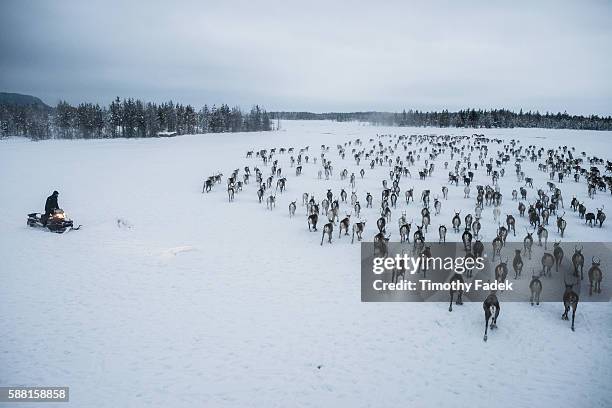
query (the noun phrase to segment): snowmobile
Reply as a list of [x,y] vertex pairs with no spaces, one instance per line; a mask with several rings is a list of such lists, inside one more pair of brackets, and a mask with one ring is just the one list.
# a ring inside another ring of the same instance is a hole
[[66,232],[70,230],[76,230],[80,229],[81,225],[74,227],[73,221],[67,218],[66,215],[62,209],[56,209],[53,213],[49,218],[45,226],[42,218],[45,214],[37,213],[32,213],[28,214],[27,223],[28,226],[33,227],[47,228],[49,231],[57,233],[62,233]]

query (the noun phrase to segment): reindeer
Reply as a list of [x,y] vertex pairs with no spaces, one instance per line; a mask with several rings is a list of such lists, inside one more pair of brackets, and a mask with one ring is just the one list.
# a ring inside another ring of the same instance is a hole
[[559,241],[553,243],[553,254],[555,261],[555,266],[557,273],[559,270],[559,266],[560,266],[564,256],[563,250],[561,246],[560,245],[561,241]]
[[263,185],[258,189],[257,194],[259,202],[260,203],[261,203],[264,195],[265,189]]
[[422,225],[425,230],[426,233],[430,222],[430,218],[429,211],[428,211],[422,215]]
[[540,225],[541,226],[538,226],[537,234],[538,238],[538,245],[542,247],[542,242],[541,244],[542,239],[544,239],[544,243],[545,251],[547,248],[547,244],[548,232],[546,228],[544,226]]
[[408,205],[411,199],[414,203],[414,188],[412,188],[408,190],[405,192],[406,205],[407,203]]
[[388,242],[390,238],[390,234],[385,236],[384,232],[380,232],[374,236],[374,253],[382,257],[386,257],[388,254]]
[[600,287],[602,279],[602,272],[600,267],[601,261],[599,258],[595,259],[595,257],[592,257],[592,265],[588,272],[589,284],[589,296],[591,296],[593,292],[597,293],[601,293],[601,287]]
[[366,220],[362,220],[364,221],[359,221],[354,223],[353,226],[353,230],[352,239],[351,243],[353,243],[355,238],[355,235],[357,235],[358,242],[362,240],[362,235],[366,224]]
[[588,225],[592,228],[593,227],[593,223],[596,219],[596,217],[594,213],[593,212],[589,212],[585,214],[585,224],[590,224]]
[[448,199],[448,188],[447,186],[443,186],[442,189],[443,198],[446,200]]
[[202,193],[206,192],[206,193],[210,192],[213,186],[214,182],[214,177],[210,177],[206,180],[205,180]]
[[328,236],[328,241],[330,245],[332,242],[332,236],[334,224],[332,220],[330,218],[329,222],[324,225],[322,234],[321,245],[322,246],[326,233]]
[[[318,214],[316,213],[312,213],[314,214],[310,214],[307,219],[309,231],[317,231]],[[313,229],[310,228],[312,227]]]
[[541,275],[546,277],[547,273],[550,278],[551,274],[551,269],[555,262],[555,260],[552,254],[548,253],[544,253],[541,259],[542,268],[542,272]]
[[499,206],[495,206],[493,210],[494,221],[496,222],[498,221],[501,214],[501,210],[500,210]]
[[[277,183],[277,187],[276,188],[281,191],[279,192],[282,194],[286,188],[286,178],[283,177],[283,178],[278,179]],[[277,170],[280,172],[280,169]]]
[[474,258],[483,257],[484,251],[484,245],[481,240],[479,236],[476,236],[476,239],[474,244],[472,247]]
[[483,307],[485,314],[485,331],[483,340],[486,342],[488,337],[487,338],[487,333],[489,325],[489,320],[492,316],[492,321],[490,327],[492,330],[497,327],[496,323],[500,312],[500,307],[498,299],[495,293],[495,291],[491,291],[483,303]]
[[424,243],[425,238],[423,232],[423,227],[421,226],[416,225],[417,230],[413,233],[413,238],[414,246],[416,249],[417,245],[419,245]]
[[570,206],[575,213],[577,211],[579,206],[579,202],[576,197],[577,196],[573,196],[573,197],[570,203]]
[[481,218],[482,214],[482,206],[478,205],[475,208],[475,215],[476,219],[477,219]]
[[474,217],[470,214],[467,214],[464,219],[465,223],[465,228],[469,230],[470,229],[471,229],[473,218]]
[[464,249],[466,252],[471,251],[471,242],[473,237],[470,231],[466,228],[462,235],[462,241],[464,245]]
[[444,225],[440,225],[438,230],[439,232],[439,242],[446,242],[446,237],[447,229]]
[[341,237],[343,228],[345,231],[345,235],[347,236],[349,235],[348,230],[349,232],[350,220],[351,215],[347,213],[346,217],[341,220],[339,224],[339,240]]
[[275,195],[270,195],[267,199],[266,201],[267,207],[268,208],[271,210],[275,207],[276,199]]
[[572,308],[572,321],[571,330],[575,332],[574,326],[575,314],[579,300],[579,296],[573,289],[574,284],[569,284],[564,279],[565,287],[565,291],[563,295],[564,311],[562,315],[562,320],[569,320],[568,315],[570,308]]
[[329,212],[331,216],[330,219],[331,222],[335,224],[335,221],[340,219],[339,218],[338,212],[339,214],[339,206],[337,205],[332,205],[330,210]]
[[[462,274],[456,273],[455,273],[453,277],[450,279],[449,283],[451,283],[450,296],[449,312],[452,312],[452,307],[453,303],[454,293],[455,292],[452,287],[452,283],[455,282],[462,284],[464,283],[464,280]],[[463,290],[459,288],[456,301],[456,305],[461,305],[463,304],[462,299]],[[458,286],[462,288],[462,285]]]
[[603,211],[603,207],[602,205],[602,209],[597,209],[596,221],[597,223],[598,221],[600,229],[602,227],[606,217],[605,213]]
[[383,233],[385,232],[386,224],[387,223],[385,218],[384,217],[380,217],[377,221],[377,227],[379,231],[379,232]]
[[528,254],[528,259],[531,260],[532,249],[533,243],[534,241],[532,236],[533,232],[531,234],[527,228],[525,228],[526,230],[527,235],[525,237],[523,241],[524,247],[525,252]]
[[493,257],[492,261],[494,261],[496,256],[499,256],[501,260],[501,250],[503,246],[503,241],[501,237],[500,236],[496,236],[493,241],[492,243],[493,253]]
[[572,263],[574,270],[574,276],[578,278],[578,269],[580,269],[581,280],[583,279],[583,275],[584,257],[582,253],[583,247],[579,249],[575,245],[575,250],[573,255],[572,256]]
[[461,224],[461,219],[459,215],[460,213],[460,211],[454,210],[455,214],[453,218],[452,219],[452,223],[454,232],[457,233],[459,232]]
[[499,225],[497,235],[501,238],[502,242],[502,245],[505,245],[508,233],[507,227]]
[[519,249],[515,250],[515,256],[512,263],[514,272],[515,272],[515,279],[519,279],[521,275],[524,264],[522,259],[521,256],[521,251],[522,250]]
[[511,215],[507,215],[506,222],[508,229],[508,233],[511,229],[512,231],[514,236],[516,236],[515,225],[515,218]]
[[440,202],[437,196],[435,197],[434,198],[434,205],[435,215],[439,215],[441,210],[441,200]]
[[479,220],[479,217],[477,216],[475,221],[472,224],[472,229],[475,235],[478,235],[481,229],[481,224]]
[[[467,278],[471,278],[473,274],[473,271],[475,263],[475,257],[473,253],[471,252],[466,252],[465,259],[466,259],[465,266],[465,274]],[[472,262],[467,262],[468,258]]]
[[539,306],[540,299],[540,295],[542,291],[542,283],[538,276],[534,276],[534,272],[532,269],[532,279],[529,285],[530,291],[531,293],[530,302],[533,307],[535,300],[537,306],[538,304]]
[[353,208],[354,208],[355,215],[358,219],[360,216],[361,206],[359,202],[360,201],[356,201]]
[[508,258],[504,261],[501,260],[501,255],[500,257],[500,263],[496,266],[495,271],[495,278],[497,282],[504,282],[506,279],[508,271],[507,264]]
[[563,239],[565,228],[566,230],[567,223],[563,218],[565,214],[565,212],[562,212],[564,213],[560,216],[557,216],[557,223],[558,233],[559,231],[561,236]]
[[296,201],[292,201],[289,205],[289,214],[290,218],[294,216],[295,215],[296,207]]
[[525,212],[526,208],[526,207],[523,202],[519,202],[518,209],[520,217],[524,217]]
[[583,219],[585,217],[586,211],[586,206],[582,203],[580,203],[578,207],[579,217],[581,219]]
[[401,243],[405,242],[410,243],[409,238],[411,227],[411,223],[409,223],[405,222],[405,218],[404,221],[400,227],[399,230],[400,237],[400,241]]
[[[399,262],[397,266],[392,272],[392,276],[391,280],[393,283],[397,283],[399,279],[399,277],[405,278],[405,273],[407,268],[404,262]],[[406,255],[406,254],[405,250],[402,250],[402,256]]]

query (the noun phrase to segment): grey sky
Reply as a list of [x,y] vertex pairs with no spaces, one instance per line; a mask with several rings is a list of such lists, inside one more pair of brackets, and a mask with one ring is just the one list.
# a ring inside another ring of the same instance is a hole
[[60,98],[76,104],[81,101],[108,103],[115,95],[161,101],[170,99],[198,106],[222,102],[248,107],[257,102],[271,110],[341,111],[462,108],[467,107],[504,107],[612,115],[612,1],[547,1],[508,2],[484,1],[385,2],[361,1],[138,1],[0,0],[0,90],[33,94],[54,105]]

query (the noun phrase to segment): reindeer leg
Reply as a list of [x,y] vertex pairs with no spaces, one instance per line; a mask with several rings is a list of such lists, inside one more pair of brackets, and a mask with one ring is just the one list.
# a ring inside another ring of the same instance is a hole
[[449,312],[452,312],[453,296],[453,292],[451,289],[450,293],[450,297]]
[[487,311],[485,313],[485,331],[483,341],[487,341],[488,323],[490,317],[490,313],[491,312]]
[[575,315],[576,311],[576,306],[573,306],[572,319],[572,323],[571,330],[574,331],[575,331],[574,324]]

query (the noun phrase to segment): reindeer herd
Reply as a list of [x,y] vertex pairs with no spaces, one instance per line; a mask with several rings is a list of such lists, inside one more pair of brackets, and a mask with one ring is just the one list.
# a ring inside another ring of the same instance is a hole
[[[351,244],[362,241],[370,225],[362,213],[375,214],[373,241],[384,248],[390,241],[393,215],[397,214],[397,232],[400,243],[412,248],[414,255],[431,254],[430,242],[446,242],[449,232],[453,234],[449,241],[461,242],[467,257],[482,257],[487,247],[484,235],[492,236],[489,252],[498,263],[495,268],[495,280],[507,279],[510,257],[504,254],[507,238],[516,241],[521,230],[525,231],[522,248],[513,252],[512,265],[514,280],[522,277],[524,258],[531,260],[536,248],[541,253],[541,271],[533,271],[529,286],[531,304],[539,305],[544,281],[558,272],[565,255],[560,244],[569,232],[584,228],[603,228],[606,217],[603,204],[599,207],[592,204],[603,200],[598,197],[612,190],[612,162],[566,146],[545,148],[513,139],[509,141],[474,134],[470,136],[431,135],[378,135],[366,142],[358,138],[333,147],[323,144],[316,154],[310,146],[253,150],[246,152],[247,165],[233,170],[226,181],[228,201],[232,203],[253,179],[257,199],[269,211],[275,211],[278,195],[284,194],[289,186],[288,173],[295,179],[309,177],[324,185],[333,181],[336,172],[342,186],[339,190],[325,186],[321,195],[303,191],[301,198],[288,202],[289,218],[298,218],[302,212],[309,232],[321,232],[320,247],[349,236]],[[572,331],[579,298],[574,286],[584,279],[584,248],[576,246],[570,260],[573,274],[563,277],[565,285],[563,319],[569,320],[568,313],[572,310]],[[498,295],[492,291],[484,302],[486,342],[489,328],[495,329],[500,311]],[[601,293],[602,272],[600,259],[593,254],[588,272],[589,296]],[[561,188],[571,182],[575,189],[586,191],[587,201],[573,196],[566,212]],[[208,193],[223,183],[223,174],[218,172],[205,179],[201,193]],[[461,202],[461,209],[454,209],[448,224],[443,222],[442,208],[449,199],[454,203]],[[358,189],[364,182],[367,172],[369,180],[380,175],[380,192]],[[432,179],[439,171],[449,175],[436,186]],[[281,163],[289,165],[294,171],[282,171]],[[551,249],[548,241],[551,235],[556,236]],[[430,237],[432,228],[437,232],[437,238]],[[516,208],[502,215],[502,209]],[[545,185],[538,185],[538,180],[547,180]],[[418,194],[416,183],[424,187]],[[451,279],[464,279],[459,273]],[[525,174],[529,167],[536,174]],[[455,293],[451,293],[451,311]]]

